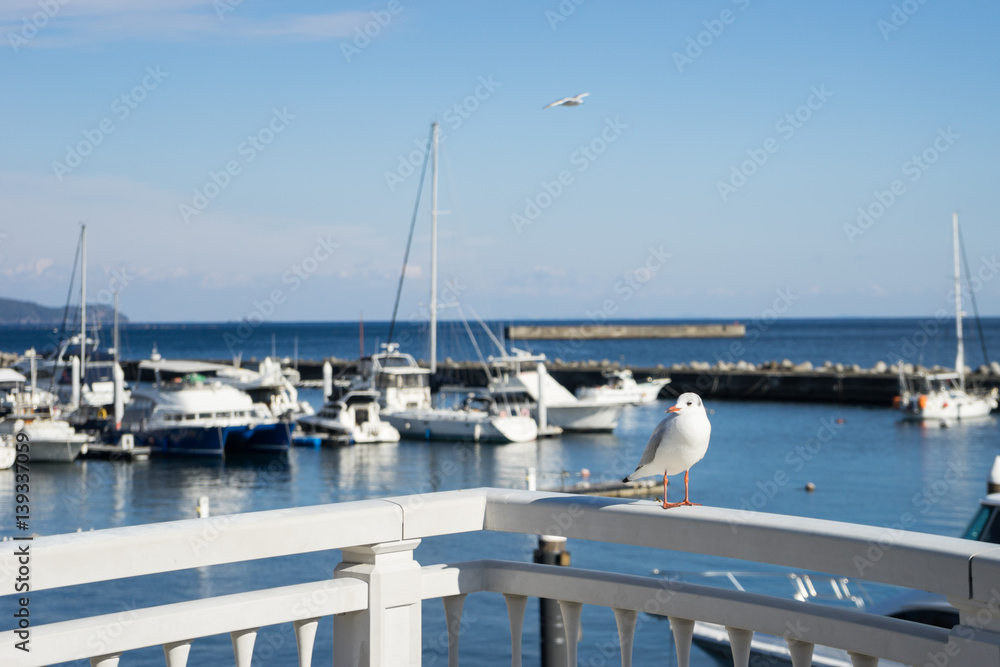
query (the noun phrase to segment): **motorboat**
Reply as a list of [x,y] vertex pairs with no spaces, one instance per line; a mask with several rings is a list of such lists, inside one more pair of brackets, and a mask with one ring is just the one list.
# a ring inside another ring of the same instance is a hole
[[574,394],[580,399],[600,399],[610,402],[619,401],[627,405],[638,405],[652,403],[656,401],[662,388],[670,382],[670,378],[649,378],[641,383],[636,381],[631,369],[605,371],[603,375],[606,379],[606,383],[595,387],[579,387]]
[[541,428],[555,426],[565,431],[582,432],[611,432],[616,427],[626,403],[620,400],[601,397],[579,398],[548,374],[544,364],[546,358],[544,354],[533,355],[525,351],[513,348],[513,355],[489,358],[495,375],[489,386],[489,393],[500,402],[526,405]]
[[19,434],[23,434],[29,444],[29,456],[31,462],[71,462],[85,452],[88,445],[94,442],[94,436],[77,432],[67,421],[47,415],[34,414],[22,416],[9,416],[0,421],[0,435],[15,439]]
[[498,407],[495,400],[485,397],[454,407],[434,407],[431,398],[429,369],[421,367],[411,355],[399,352],[397,344],[383,344],[383,351],[359,360],[359,373],[352,382],[352,392],[361,389],[378,391],[380,397],[381,419],[388,422],[405,438],[513,442],[523,442],[535,440],[538,434],[537,425],[530,415],[514,410],[504,410]]
[[300,417],[296,420],[296,424],[306,436],[317,436],[328,441],[349,444],[362,444],[396,442],[400,439],[400,432],[380,417],[379,392],[361,390],[347,393],[338,399],[328,400],[317,413]]
[[133,389],[132,399],[124,411],[120,433],[133,433],[136,446],[149,446],[153,455],[177,455],[223,457],[228,455],[263,452],[287,452],[291,441],[290,425],[272,416],[265,407],[254,403],[248,394],[217,380],[209,381],[203,376],[193,374],[166,381],[162,379],[149,386],[139,384]]
[[12,368],[0,368],[0,434],[12,438],[22,433],[28,439],[30,460],[34,462],[72,462],[94,442],[93,436],[83,433],[78,433],[70,423],[60,418],[55,396],[28,383],[25,377]]
[[290,379],[294,374],[287,373],[279,361],[269,357],[260,362],[257,369],[196,360],[165,360],[154,347],[149,359],[139,363],[139,382],[150,381],[156,373],[165,381],[195,374],[205,377],[209,381],[216,381],[236,388],[248,394],[254,403],[265,407],[272,417],[288,422],[294,421],[301,417],[316,414],[309,402],[299,400],[297,390]]
[[956,336],[957,342],[955,371],[951,373],[920,374],[913,379],[908,379],[900,362],[900,393],[895,402],[897,408],[902,411],[904,420],[956,420],[987,417],[999,405],[1000,395],[997,388],[988,389],[973,389],[966,386],[964,353],[962,297],[959,228],[957,214],[953,214],[954,294],[956,310]]

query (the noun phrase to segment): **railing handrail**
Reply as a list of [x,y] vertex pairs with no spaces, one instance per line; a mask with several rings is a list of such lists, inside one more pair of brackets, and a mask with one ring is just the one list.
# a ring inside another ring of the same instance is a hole
[[[924,533],[816,519],[709,507],[691,507],[664,511],[654,502],[555,493],[481,488],[213,517],[35,538],[31,543],[32,587],[34,591],[212,565],[387,542],[485,530],[527,534],[543,534],[736,558],[885,583],[965,599],[989,600],[1000,579],[1000,546]],[[0,590],[12,590],[18,567],[16,547],[29,542],[7,541],[0,547]]]

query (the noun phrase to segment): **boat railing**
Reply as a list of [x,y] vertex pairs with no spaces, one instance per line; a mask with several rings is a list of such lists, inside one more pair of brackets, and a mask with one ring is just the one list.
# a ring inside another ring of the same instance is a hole
[[[342,550],[333,578],[130,610],[123,622],[121,613],[79,618],[0,633],[0,659],[4,665],[46,665],[88,658],[95,667],[115,667],[131,650],[162,645],[168,667],[184,667],[191,647],[204,637],[230,634],[238,667],[251,665],[258,628],[290,623],[296,636],[300,665],[311,665],[319,620],[333,616],[332,663],[358,665],[420,665],[422,653],[422,601],[442,599],[446,625],[432,637],[447,636],[450,665],[457,665],[465,597],[485,592],[502,594],[509,617],[511,665],[520,665],[523,620],[529,598],[558,600],[567,639],[568,664],[576,665],[583,606],[611,608],[617,623],[623,665],[630,665],[639,620],[654,616],[669,618],[680,665],[687,665],[695,620],[727,626],[738,664],[746,667],[754,631],[785,637],[796,667],[809,665],[814,644],[849,650],[856,666],[873,666],[881,657],[910,665],[965,666],[1000,665],[1000,549],[977,542],[880,527],[706,507],[665,511],[653,502],[498,489],[472,489],[233,515],[3,542],[0,546],[0,590],[14,591],[16,578],[29,568],[32,591],[82,586],[82,600],[94,593],[86,584],[296,554]],[[729,557],[881,582],[945,595],[960,612],[961,624],[949,630],[847,609],[648,576],[489,559],[420,566],[413,553],[423,538],[483,531],[545,535]],[[30,653],[17,648],[27,640]]]

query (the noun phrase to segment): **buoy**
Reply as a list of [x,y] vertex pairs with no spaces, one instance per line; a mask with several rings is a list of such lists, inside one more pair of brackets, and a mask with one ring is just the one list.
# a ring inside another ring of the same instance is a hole
[[807,482],[805,486],[805,491],[809,492],[813,492],[816,488],[814,483],[812,482]]
[[843,418],[838,418],[836,421],[837,424],[841,424],[845,423],[846,420]]
[[580,472],[581,476],[584,480],[589,478],[591,473],[589,469],[587,468],[582,468]]
[[928,399],[927,395],[920,394],[918,401],[918,404],[920,409],[925,409],[927,404]]
[[894,409],[899,409],[901,404],[902,398],[902,397],[898,395],[893,397],[893,400],[892,405]]

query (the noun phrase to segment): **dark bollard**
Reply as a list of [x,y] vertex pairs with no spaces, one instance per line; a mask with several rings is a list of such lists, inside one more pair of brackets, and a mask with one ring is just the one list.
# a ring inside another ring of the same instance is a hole
[[[568,658],[565,631],[558,601],[540,598],[540,629],[541,651],[541,667],[565,667]],[[570,553],[566,549],[566,538],[557,536],[539,535],[539,547],[534,552],[534,562],[540,564],[570,566]]]

